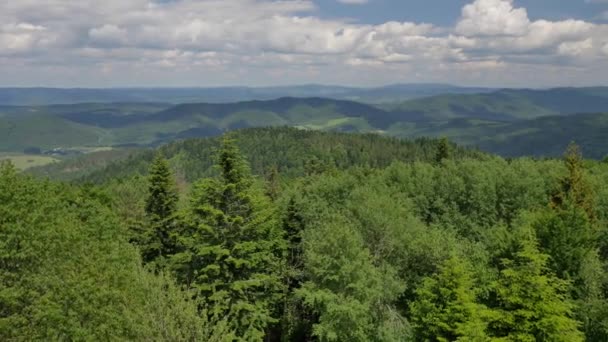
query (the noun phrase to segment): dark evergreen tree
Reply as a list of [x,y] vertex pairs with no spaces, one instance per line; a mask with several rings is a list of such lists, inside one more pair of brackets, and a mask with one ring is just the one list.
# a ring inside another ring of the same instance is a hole
[[145,206],[145,210],[148,221],[143,236],[139,238],[144,263],[148,263],[155,262],[159,265],[164,264],[167,257],[175,252],[175,229],[176,225],[175,220],[175,215],[177,208],[178,198],[179,200],[174,178],[167,161],[163,158],[161,154],[157,154],[150,168],[148,183],[148,195]]
[[185,232],[180,238],[180,245],[183,250],[172,258],[178,279],[202,298],[208,307],[207,314],[216,318],[229,317],[237,334],[245,340],[261,340],[271,325],[277,322],[276,310],[284,292],[281,278],[282,260],[285,244],[275,209],[260,184],[252,178],[249,167],[239,152],[233,140],[225,137],[217,154],[217,161],[220,177],[216,179],[204,179],[195,184],[185,224]]
[[450,145],[448,140],[445,136],[439,140],[435,156],[435,162],[439,164],[444,160],[449,159],[450,157]]
[[570,203],[584,210],[591,219],[595,219],[593,193],[585,177],[585,172],[582,155],[579,147],[575,143],[571,143],[564,154],[564,162],[568,172],[566,176],[560,181],[560,187],[553,196],[551,202],[553,207],[559,209],[566,206]]
[[282,330],[283,340],[288,341],[310,341],[312,338],[312,327],[316,320],[316,316],[302,302],[294,293],[300,287],[304,280],[304,264],[303,255],[302,236],[305,226],[304,219],[301,214],[297,203],[294,197],[290,197],[282,222],[283,229],[286,235],[287,244],[286,255],[286,271],[285,278],[287,291],[282,311]]
[[541,251],[550,256],[549,265],[560,278],[571,281],[574,286],[573,297],[579,300],[582,290],[585,286],[585,280],[581,273],[583,265],[590,255],[594,255],[599,246],[598,241],[600,230],[597,225],[595,212],[594,195],[586,177],[581,154],[577,145],[571,142],[564,156],[564,162],[567,169],[567,175],[560,180],[560,190],[554,195],[551,202],[553,210],[542,214],[533,224],[537,234]]
[[177,207],[178,195],[176,189],[174,177],[167,161],[161,154],[157,154],[150,167],[149,174],[149,195],[146,201],[145,211],[153,221],[161,221],[165,220],[173,215]]
[[274,202],[278,198],[281,190],[280,177],[278,167],[275,165],[270,168],[267,174],[267,180],[266,193]]

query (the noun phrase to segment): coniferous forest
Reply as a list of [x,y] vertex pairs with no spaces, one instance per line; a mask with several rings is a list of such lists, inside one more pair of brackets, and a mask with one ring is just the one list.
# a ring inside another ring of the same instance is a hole
[[452,144],[448,139],[401,140],[373,135],[313,132],[289,128],[265,128],[233,132],[216,139],[191,139],[142,152],[68,182],[21,172],[5,161],[0,168],[0,340],[8,341],[386,341],[608,341],[608,163],[584,158],[575,142],[557,159],[503,158]]

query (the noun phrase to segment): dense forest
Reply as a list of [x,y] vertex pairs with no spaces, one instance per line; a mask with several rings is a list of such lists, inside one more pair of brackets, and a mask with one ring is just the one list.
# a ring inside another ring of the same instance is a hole
[[19,172],[7,161],[0,168],[0,339],[7,341],[54,340],[221,341],[608,341],[608,162],[584,159],[577,144],[571,143],[561,158],[540,160],[528,158],[507,159],[454,145],[446,139],[405,141],[373,135],[315,132],[284,128],[239,130],[219,138],[179,141],[105,165],[68,183]]

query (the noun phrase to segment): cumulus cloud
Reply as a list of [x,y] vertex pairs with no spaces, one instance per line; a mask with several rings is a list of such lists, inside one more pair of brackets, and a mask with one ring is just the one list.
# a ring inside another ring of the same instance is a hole
[[593,49],[593,38],[589,38],[581,41],[571,42],[565,42],[560,44],[558,48],[558,53],[562,55],[573,56],[579,56],[583,55],[589,51]]
[[[66,70],[78,70],[77,75],[103,75],[144,80],[155,75],[160,79],[167,79],[165,72],[174,71],[176,82],[202,73],[208,83],[230,79],[237,83],[248,83],[242,79],[269,80],[265,75],[272,75],[285,83],[317,81],[335,83],[357,81],[386,83],[419,77],[469,77],[471,69],[494,70],[498,79],[498,70],[547,63],[577,63],[584,57],[596,64],[605,63],[608,47],[608,26],[571,19],[556,21],[530,19],[525,8],[519,7],[511,0],[475,0],[463,7],[460,18],[454,27],[439,27],[426,23],[389,21],[375,25],[363,24],[347,19],[321,17],[313,0],[183,0],[164,1],[136,0],[80,0],[22,0],[17,1],[0,1],[0,61],[0,72],[15,72],[14,65],[40,69],[39,76],[55,72],[59,75],[67,75]],[[361,0],[337,0],[343,3],[366,3]]]
[[462,12],[462,16],[456,27],[456,32],[468,36],[483,35],[481,36],[502,35],[520,35],[525,34],[530,23],[526,9],[522,8],[513,8],[513,0],[476,0],[476,1],[463,7]]

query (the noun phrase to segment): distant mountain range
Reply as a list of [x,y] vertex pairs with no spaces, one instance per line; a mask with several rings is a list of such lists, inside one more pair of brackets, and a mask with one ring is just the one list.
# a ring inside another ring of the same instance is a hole
[[372,103],[382,103],[399,101],[441,94],[465,94],[487,92],[493,90],[488,88],[468,87],[463,87],[441,84],[397,84],[380,87],[365,88],[319,85],[282,86],[272,87],[227,87],[205,88],[111,88],[107,89],[75,88],[0,88],[0,106],[41,106],[57,104],[134,102],[162,102],[175,104],[199,102],[214,103],[225,103],[258,100],[270,100],[285,97],[320,97],[358,101]]
[[[227,131],[241,128],[275,126],[291,126],[305,129],[350,132],[372,132],[395,137],[449,136],[455,142],[479,147],[484,150],[508,156],[530,155],[541,156],[558,156],[572,139],[579,142],[588,157],[603,158],[608,152],[608,87],[589,88],[560,88],[544,90],[509,89],[471,94],[444,94],[402,101],[372,105],[355,101],[322,97],[285,97],[269,100],[256,100],[227,103],[188,103],[175,105],[163,102],[167,98],[156,98],[157,102],[105,103],[85,103],[62,105],[28,106],[0,106],[0,151],[46,150],[59,147],[66,148],[121,146],[152,146],[180,139],[215,136]],[[327,91],[345,91],[350,88],[328,87]],[[306,87],[293,87],[302,93]],[[311,92],[320,90],[311,86]],[[427,89],[437,89],[437,84]],[[391,86],[393,91],[400,86]]]

